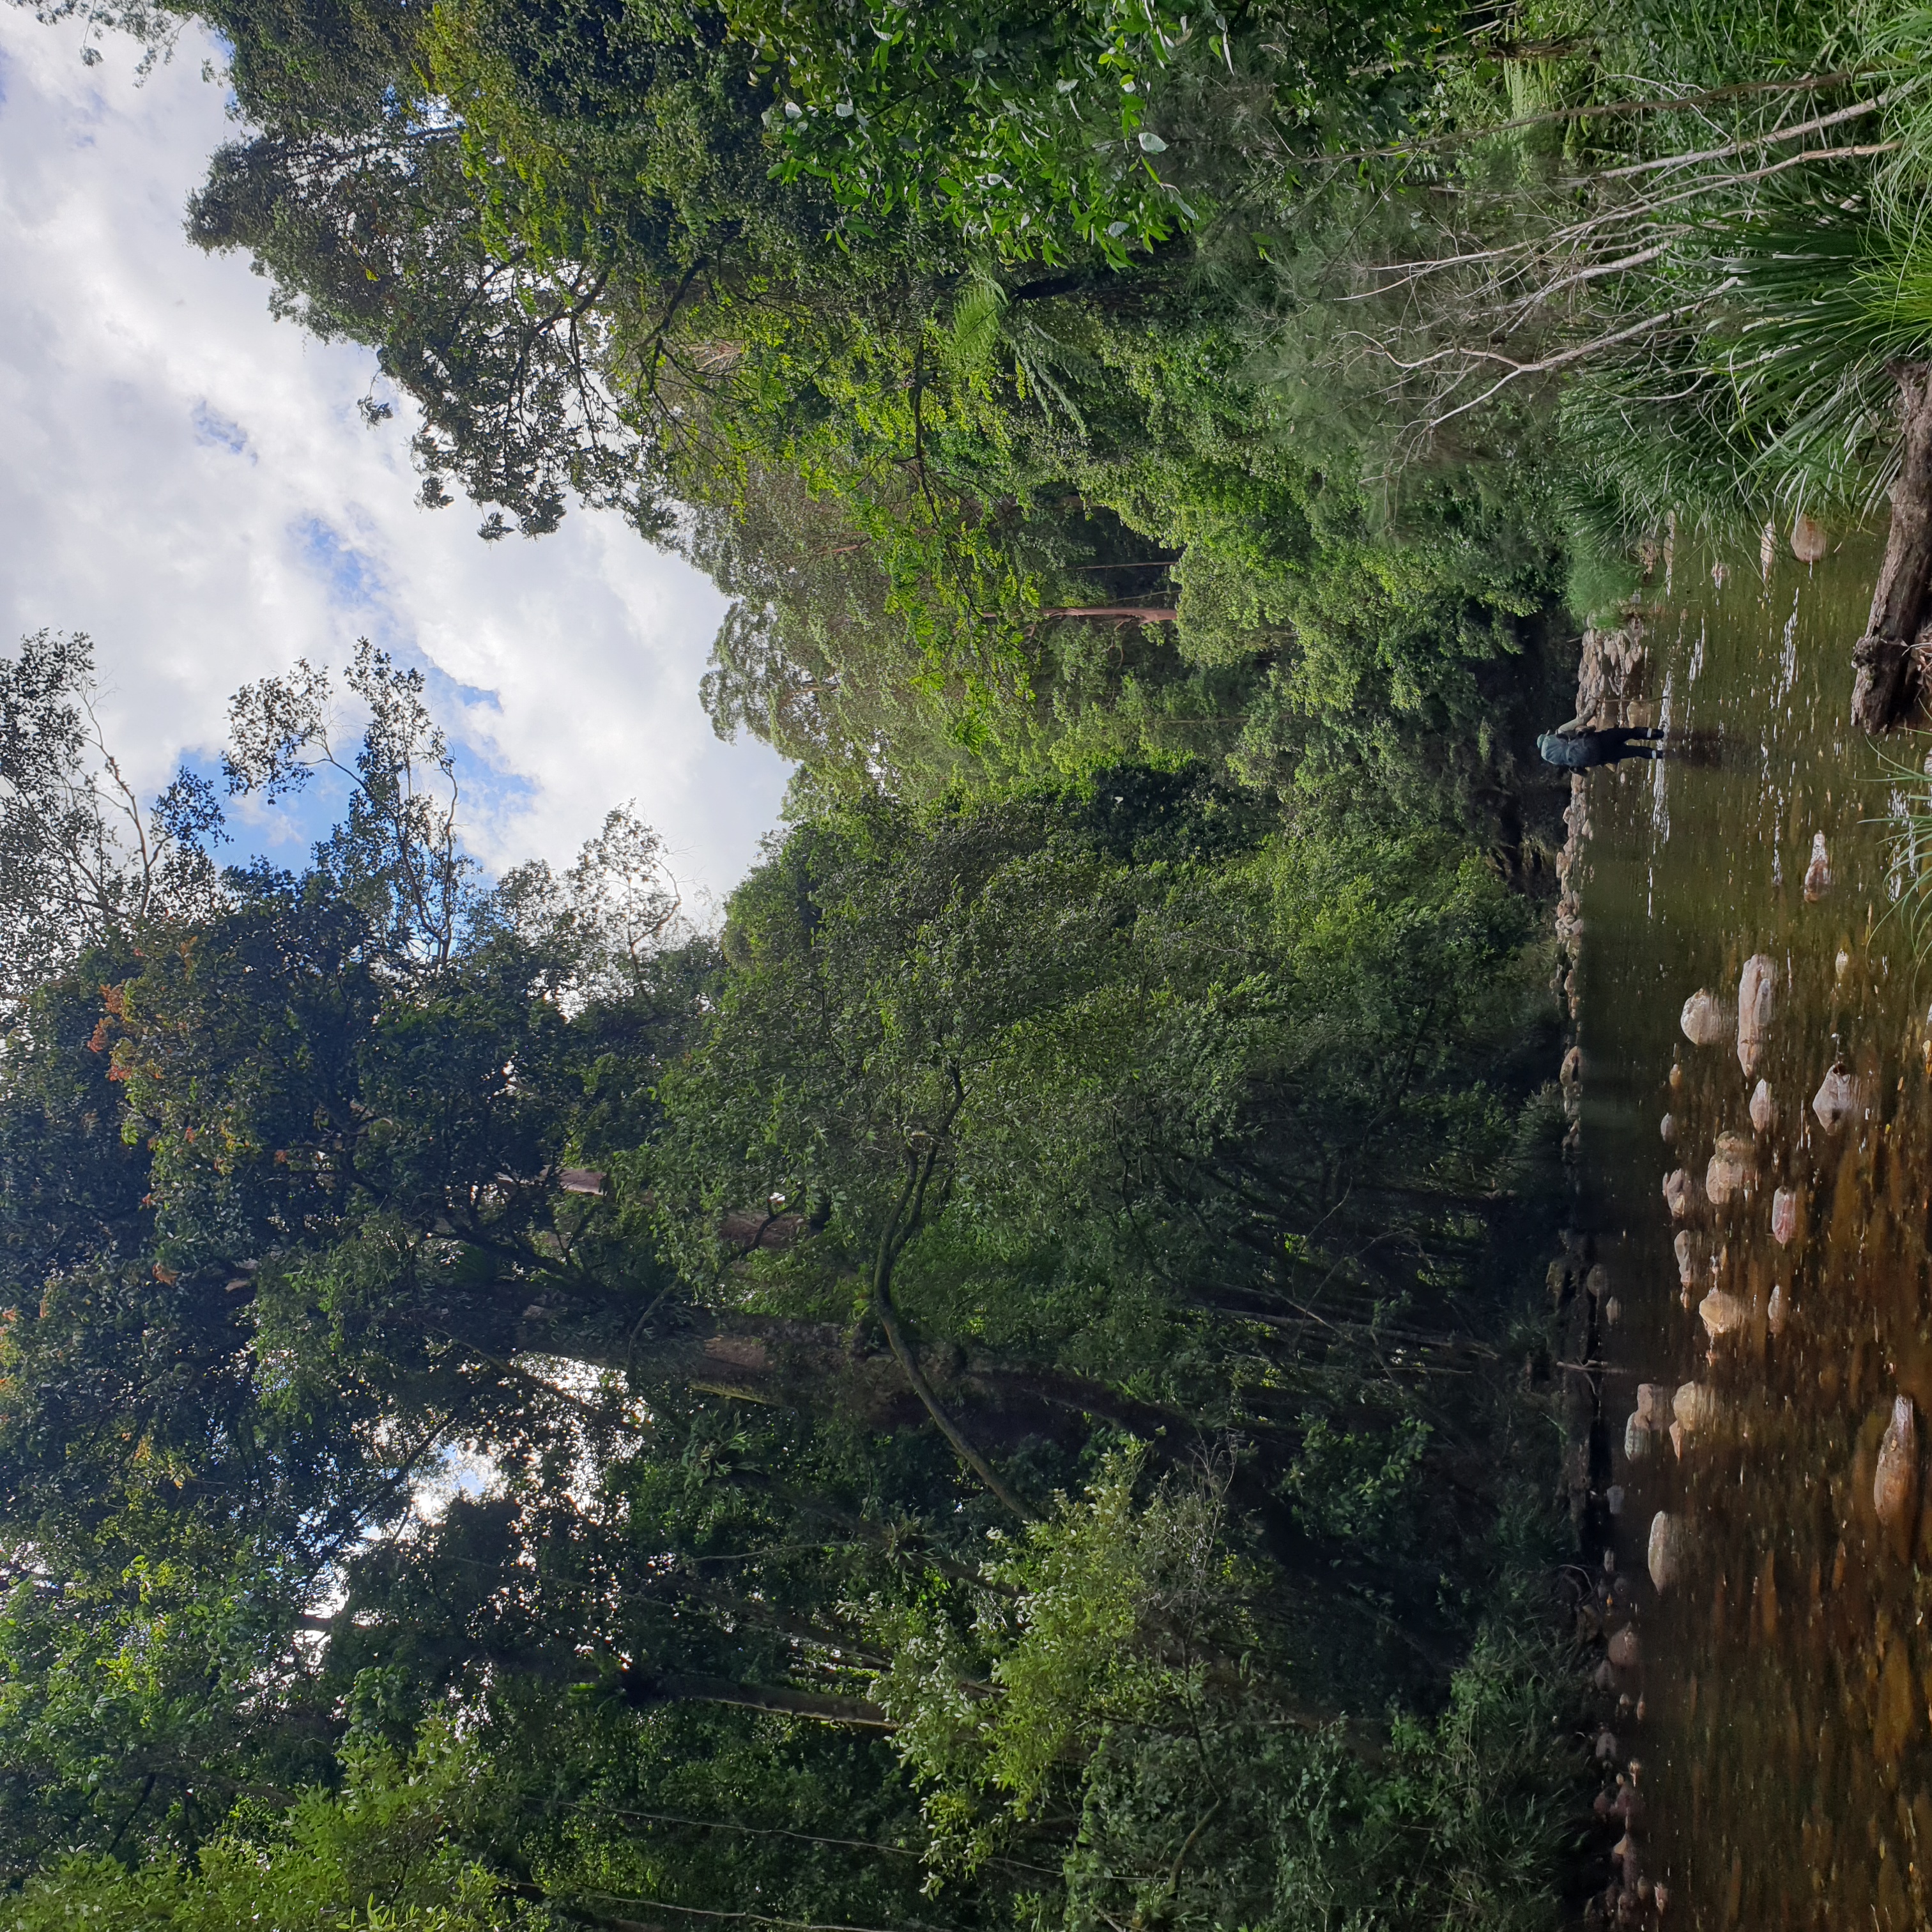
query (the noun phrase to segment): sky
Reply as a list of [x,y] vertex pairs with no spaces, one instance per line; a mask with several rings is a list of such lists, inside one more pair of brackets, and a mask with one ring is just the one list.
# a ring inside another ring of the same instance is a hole
[[[202,77],[210,46],[187,35],[169,63],[137,81],[136,49],[108,38],[99,64],[84,64],[79,23],[41,26],[24,7],[0,4],[0,657],[39,628],[86,631],[95,642],[106,736],[135,783],[156,788],[183,759],[206,770],[218,750],[230,693],[302,657],[339,668],[362,634],[428,673],[433,704],[458,748],[473,849],[495,868],[536,856],[565,863],[612,806],[631,801],[664,837],[681,884],[716,902],[749,865],[778,811],[788,768],[760,743],[718,742],[698,701],[698,685],[724,604],[708,579],[647,544],[614,515],[574,508],[553,536],[482,542],[474,506],[418,508],[406,407],[372,430],[355,406],[378,378],[371,354],[315,342],[268,314],[268,287],[239,256],[206,256],[184,238],[183,208],[214,148],[234,135],[221,88]],[[232,847],[299,865],[316,812],[256,812],[248,805]]]

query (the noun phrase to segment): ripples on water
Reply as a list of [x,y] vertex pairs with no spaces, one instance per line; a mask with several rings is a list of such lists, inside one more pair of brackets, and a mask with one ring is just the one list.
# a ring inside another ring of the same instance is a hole
[[[1744,568],[1648,619],[1649,677],[1661,723],[1720,742],[1715,762],[1632,765],[1592,776],[1581,985],[1587,1192],[1580,1210],[1618,1307],[1604,1405],[1618,1498],[1618,1576],[1636,1636],[1611,1652],[1622,1703],[1616,1762],[1638,1761],[1642,1816],[1630,1856],[1667,1887],[1667,1925],[1900,1928],[1932,1922],[1932,1506],[1881,1522],[1874,1491],[1897,1396],[1911,1398],[1920,1454],[1932,1440],[1928,1003],[1932,967],[1916,958],[1885,821],[1901,758],[1916,767],[1924,742],[1900,739],[1886,757],[1848,730],[1850,644],[1862,629],[1875,556],[1860,547],[1809,575],[1784,560],[1766,584]],[[1741,1067],[1736,1014],[1742,972],[1755,954],[1774,968],[1777,1006],[1752,1076]],[[1648,1579],[1646,1545],[1658,1512],[1682,1527],[1676,1580],[1660,1598]],[[1702,988],[1726,1008],[1715,1043],[1694,1046],[1679,1024],[1685,999]],[[1835,1064],[1856,1090],[1851,1117],[1828,1132],[1812,1102]],[[1802,888],[1819,832],[1828,848],[1833,888],[1812,904]],[[1673,1220],[1661,1184],[1680,1165],[1690,1183],[1684,1216]],[[1792,1196],[1789,1246],[1773,1238],[1772,1203],[1780,1189]],[[1775,1119],[1754,1127],[1750,1102],[1762,1076]],[[1642,1384],[1656,1427],[1625,1431]]]

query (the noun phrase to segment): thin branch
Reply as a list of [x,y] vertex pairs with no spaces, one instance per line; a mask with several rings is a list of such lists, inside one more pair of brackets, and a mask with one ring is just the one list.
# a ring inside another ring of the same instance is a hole
[[940,1132],[928,1136],[924,1149],[909,1159],[906,1178],[880,1239],[874,1270],[871,1306],[907,1380],[942,1434],[995,1498],[1023,1521],[1036,1521],[1037,1517],[1004,1484],[982,1454],[948,1415],[920,1366],[890,1296],[891,1276],[898,1256],[920,1223],[926,1195],[938,1158],[942,1136],[964,1102],[955,1072],[955,1100]]
[[1319,163],[1346,164],[1381,158],[1403,159],[1446,147],[1550,124],[1612,116],[1690,111],[1725,100],[1757,94],[1822,90],[1862,77],[1856,70],[1806,76],[1789,81],[1742,83],[1680,98],[1599,104],[1547,111],[1486,128],[1459,130],[1415,144],[1356,151],[1312,158]]
[[1662,170],[1688,166],[1708,160],[1721,160],[1751,152],[1818,132],[1882,110],[1892,98],[1888,90],[1849,107],[1767,134],[1706,150],[1662,158],[1600,172],[1592,178],[1604,180],[1624,178]]

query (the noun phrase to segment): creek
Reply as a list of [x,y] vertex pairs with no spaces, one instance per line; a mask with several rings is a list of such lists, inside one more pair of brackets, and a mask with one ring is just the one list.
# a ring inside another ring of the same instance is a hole
[[[1850,643],[1863,628],[1876,548],[1854,542],[1809,572],[1782,551],[1766,576],[1733,562],[1724,582],[1679,557],[1675,587],[1643,616],[1647,707],[1688,754],[1591,774],[1580,890],[1584,931],[1576,982],[1583,1071],[1580,1216],[1592,1238],[1605,1371],[1594,1483],[1614,1532],[1615,1571],[1596,1580],[1613,1636],[1608,1764],[1636,1766],[1628,1876],[1662,1887],[1666,1926],[1904,1928],[1932,1920],[1932,1506],[1917,1465],[1932,1436],[1932,916],[1917,928],[1900,863],[1900,802],[1926,794],[1922,734],[1869,741],[1850,727]],[[1742,980],[1772,984],[1766,1024],[1738,1025]],[[1716,1003],[1714,1039],[1687,1036],[1685,1002],[1703,991]],[[1909,1398],[1916,1441],[1886,1448],[1899,1396]],[[1821,834],[1832,879],[1805,881]]]

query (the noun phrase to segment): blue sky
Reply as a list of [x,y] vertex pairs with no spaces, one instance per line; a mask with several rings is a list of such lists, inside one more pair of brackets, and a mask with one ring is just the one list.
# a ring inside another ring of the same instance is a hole
[[[373,357],[348,346],[316,344],[268,314],[266,286],[239,260],[203,256],[182,236],[182,208],[213,148],[233,136],[220,88],[200,78],[211,46],[185,34],[172,61],[137,84],[135,50],[108,39],[102,64],[84,66],[79,24],[41,27],[24,8],[0,8],[0,656],[20,634],[46,626],[92,634],[107,698],[103,718],[123,763],[140,784],[157,788],[181,760],[206,770],[218,751],[230,692],[302,657],[339,668],[362,634],[426,672],[435,706],[458,748],[473,844],[494,868],[536,855],[566,862],[612,806],[632,800],[664,836],[684,883],[717,896],[740,876],[776,817],[787,772],[763,746],[718,742],[698,704],[698,686],[723,606],[709,582],[606,514],[574,510],[554,537],[481,542],[473,506],[428,512],[416,504],[408,410],[371,429],[355,407],[375,379]],[[236,846],[295,864],[328,816],[326,796],[313,794],[292,811],[240,810]]]

